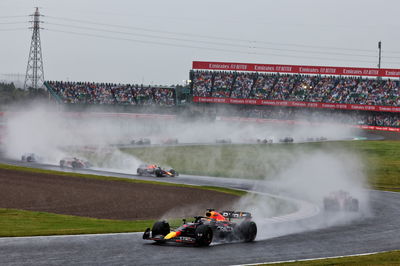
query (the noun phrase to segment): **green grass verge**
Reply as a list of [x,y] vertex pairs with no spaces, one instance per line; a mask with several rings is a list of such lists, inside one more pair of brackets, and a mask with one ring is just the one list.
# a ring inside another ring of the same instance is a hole
[[[115,220],[99,219],[57,214],[43,212],[39,212],[0,208],[0,237],[36,236],[86,234],[109,233],[136,232],[144,231],[147,228],[152,226],[155,221],[153,220],[143,220],[127,221]],[[168,220],[171,226],[176,227],[181,223],[181,219],[172,219]]]
[[345,257],[341,258],[328,259],[324,259],[308,261],[299,261],[287,263],[283,263],[267,264],[265,265],[289,266],[295,265],[306,266],[318,266],[343,265],[347,266],[351,265],[364,266],[376,265],[385,266],[399,265],[400,257],[400,251],[392,251],[390,252],[385,252],[377,254],[358,256]]
[[[137,232],[144,231],[147,227],[151,227],[155,220],[142,220],[128,221],[99,219],[49,213],[0,208],[0,237],[31,236],[61,235],[76,234],[112,233],[133,232]],[[55,171],[24,167],[4,164],[0,164],[0,169],[47,174],[67,176],[74,178],[87,178],[100,180],[124,182],[135,183],[143,183],[156,185],[203,189],[240,196],[248,194],[243,191],[217,187],[207,186],[194,186],[168,183],[164,182],[139,180],[124,178],[117,178],[113,177]],[[181,219],[169,219],[171,227],[175,227],[181,224]]]
[[122,151],[133,155],[146,162],[154,162],[159,164],[172,166],[179,171],[186,174],[205,175],[225,177],[250,178],[258,179],[277,176],[281,171],[303,156],[317,152],[321,152],[338,156],[344,152],[348,152],[359,156],[364,164],[364,170],[370,183],[373,188],[385,190],[400,191],[400,141],[339,141],[337,142],[311,143],[272,145],[241,145],[191,146],[162,147],[122,149]]
[[388,190],[400,192],[400,141],[361,141],[359,142],[353,142],[349,143],[349,147],[360,154],[365,163],[369,182],[375,189]]
[[135,179],[126,178],[122,178],[107,176],[102,176],[90,174],[84,174],[68,172],[57,171],[40,169],[4,164],[0,164],[0,169],[13,170],[36,173],[56,175],[83,178],[95,179],[99,180],[114,181],[134,183],[144,183],[148,184],[168,186],[181,187],[201,189],[210,190],[218,192],[230,194],[238,196],[243,196],[247,194],[247,192],[239,190],[232,189],[220,187],[208,186],[198,186],[172,183],[156,181],[151,181]]

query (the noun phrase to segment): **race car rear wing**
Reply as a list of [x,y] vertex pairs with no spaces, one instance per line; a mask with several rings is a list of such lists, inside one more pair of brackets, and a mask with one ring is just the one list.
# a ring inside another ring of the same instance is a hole
[[252,217],[251,213],[247,212],[235,211],[222,211],[221,214],[222,215],[226,218],[231,219],[248,219],[252,218]]

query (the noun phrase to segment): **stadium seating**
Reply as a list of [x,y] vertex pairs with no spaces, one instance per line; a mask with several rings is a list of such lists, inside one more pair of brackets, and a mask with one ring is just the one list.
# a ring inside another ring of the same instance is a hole
[[146,106],[146,105],[169,106],[175,105],[175,92],[174,88],[162,87],[147,87],[135,85],[123,85],[119,84],[97,83],[70,82],[47,81],[47,84],[64,103],[83,104],[114,104],[137,105]]
[[299,108],[275,107],[265,107],[259,108],[255,108],[239,109],[235,110],[229,109],[219,109],[217,114],[218,116],[235,117],[280,120],[291,120],[313,122],[321,122],[321,121],[352,125],[363,125],[385,127],[391,127],[400,128],[400,116],[396,113],[388,113],[357,111],[328,110]]
[[194,71],[192,75],[193,92],[193,96],[231,98],[262,99],[292,101],[317,102],[326,103],[337,103],[386,106],[400,106],[400,84],[398,80],[384,79],[370,79],[355,77],[350,77],[330,76],[326,77],[317,75],[283,74],[267,74],[213,71]]

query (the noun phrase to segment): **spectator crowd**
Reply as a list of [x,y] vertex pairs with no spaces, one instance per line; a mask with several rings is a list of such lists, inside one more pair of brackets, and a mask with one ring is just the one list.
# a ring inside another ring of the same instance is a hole
[[68,82],[50,81],[46,84],[48,84],[56,95],[65,103],[84,104],[115,104],[138,105],[146,106],[146,105],[169,106],[175,106],[175,88],[146,86],[113,84],[105,83]]
[[[400,82],[392,79],[370,79],[358,77],[347,77],[291,74],[251,73],[216,71],[191,71],[192,96],[245,99],[261,99],[291,101],[308,102],[335,103],[392,106],[400,106]],[[76,82],[48,81],[47,85],[50,90],[65,103],[80,104],[91,104],[110,105],[115,104],[145,106],[176,106],[176,93],[174,88],[124,84]],[[349,124],[395,127],[400,127],[400,113],[392,113],[361,111],[310,109],[306,108],[263,106],[242,106],[235,109],[227,109],[226,115],[222,113],[218,115],[287,120],[293,120],[322,121],[333,120],[340,123]]]
[[339,110],[321,109],[296,108],[294,107],[263,107],[257,108],[251,107],[253,108],[229,109],[220,109],[216,115],[225,116],[234,116],[248,118],[255,118],[279,120],[291,120],[313,122],[325,122],[355,125],[363,125],[387,127],[400,127],[400,114],[398,113],[354,111]]
[[389,79],[370,79],[358,77],[340,76],[331,76],[288,74],[270,74],[250,73],[215,71],[192,71],[191,76],[193,87],[193,96],[210,97],[237,98],[278,100],[331,103],[359,104],[366,105],[400,106],[400,81]]

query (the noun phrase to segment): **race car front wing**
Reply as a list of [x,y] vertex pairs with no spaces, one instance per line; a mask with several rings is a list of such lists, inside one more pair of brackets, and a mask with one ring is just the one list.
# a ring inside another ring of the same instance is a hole
[[196,239],[192,237],[182,236],[180,236],[168,239],[165,239],[163,235],[159,235],[152,237],[150,237],[151,233],[150,228],[147,228],[143,235],[143,239],[146,240],[151,240],[159,242],[171,242],[189,244],[196,244]]

